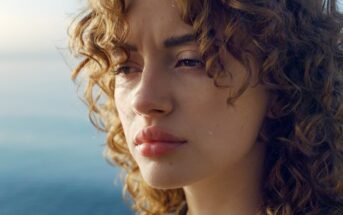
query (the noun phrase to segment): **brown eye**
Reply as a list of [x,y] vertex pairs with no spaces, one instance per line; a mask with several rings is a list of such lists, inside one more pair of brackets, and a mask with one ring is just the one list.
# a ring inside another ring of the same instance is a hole
[[178,61],[175,67],[202,67],[204,64],[201,60],[195,59],[182,59]]
[[114,69],[114,71],[115,75],[124,74],[122,75],[127,75],[131,73],[138,72],[140,69],[139,68],[135,66],[125,65],[120,65],[118,66]]
[[122,66],[120,67],[119,67],[115,69],[115,74],[122,74],[120,73],[129,74],[130,73],[130,69],[132,69],[128,66]]

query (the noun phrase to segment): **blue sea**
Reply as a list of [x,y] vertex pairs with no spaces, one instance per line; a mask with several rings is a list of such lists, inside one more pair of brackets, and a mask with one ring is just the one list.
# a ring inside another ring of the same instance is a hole
[[124,215],[134,214],[130,209],[129,202],[122,199],[122,183],[119,177],[120,170],[108,164],[102,156],[105,140],[105,135],[95,130],[87,118],[87,108],[79,99],[76,86],[70,79],[71,63],[60,55],[58,50],[56,52],[42,53],[26,53],[0,56],[0,211],[0,215],[100,215],[119,214]]

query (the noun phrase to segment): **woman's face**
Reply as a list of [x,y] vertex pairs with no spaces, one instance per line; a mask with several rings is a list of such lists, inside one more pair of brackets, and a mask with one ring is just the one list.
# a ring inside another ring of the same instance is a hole
[[[234,106],[227,105],[226,101],[233,89],[239,85],[244,78],[245,70],[241,64],[230,55],[225,56],[225,63],[230,67],[233,77],[229,83],[234,87],[221,89],[214,86],[213,80],[206,75],[198,48],[197,43],[187,36],[192,32],[192,27],[184,23],[179,16],[178,10],[174,1],[164,0],[140,0],[131,2],[127,16],[130,29],[126,42],[131,51],[130,57],[119,71],[124,72],[116,76],[115,89],[115,102],[124,131],[129,149],[140,169],[142,175],[146,182],[155,188],[171,188],[182,187],[205,179],[211,176],[229,173],[239,166],[244,168],[243,164],[260,154],[263,147],[256,140],[267,108],[268,94],[265,88],[260,85],[249,87],[241,97],[236,101]],[[171,137],[159,136],[161,130],[178,138],[180,143],[166,143]]]

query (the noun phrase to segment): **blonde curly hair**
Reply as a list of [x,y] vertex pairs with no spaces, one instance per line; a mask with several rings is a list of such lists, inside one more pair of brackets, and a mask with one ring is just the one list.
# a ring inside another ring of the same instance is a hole
[[[239,97],[247,88],[250,76],[249,57],[253,56],[260,62],[259,79],[274,94],[270,109],[271,116],[267,117],[259,138],[267,143],[267,155],[265,159],[262,214],[275,215],[310,214],[343,215],[343,56],[342,33],[343,18],[337,7],[337,1],[331,0],[176,0],[181,16],[185,23],[192,25],[204,60],[207,74],[220,87],[217,81],[223,72],[227,72],[223,66],[220,52],[223,48],[229,52],[247,68],[247,79],[241,86],[239,91],[229,99],[228,103]],[[115,79],[113,69],[118,61],[113,59],[112,51],[119,51],[125,56],[130,54],[122,47],[129,30],[129,24],[125,21],[126,6],[124,0],[89,0],[88,9],[77,17],[71,26],[70,47],[73,52],[82,57],[82,61],[74,70],[72,76],[73,80],[83,76],[85,85],[84,97],[89,109],[89,117],[95,127],[107,133],[106,155],[127,172],[124,189],[133,200],[133,209],[142,214],[162,214],[178,212],[185,201],[183,189],[160,190],[152,188],[145,183],[139,171],[137,164],[129,152],[114,102]],[[221,39],[218,35],[225,35]]]

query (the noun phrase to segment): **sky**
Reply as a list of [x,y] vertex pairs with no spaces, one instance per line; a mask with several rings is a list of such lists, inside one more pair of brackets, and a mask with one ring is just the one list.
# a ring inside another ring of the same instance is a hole
[[76,63],[67,48],[67,29],[73,17],[83,8],[86,0],[32,0],[28,1],[20,0],[0,0],[0,27],[1,31],[0,38],[0,96],[2,99],[0,107],[0,117],[4,116],[21,117],[29,116],[80,117],[86,118],[86,107],[81,103],[76,94],[76,88],[74,84],[70,79],[71,70]]
[[20,0],[0,0],[0,27],[1,31],[0,38],[0,53],[23,52],[38,52],[47,51],[52,45],[60,42],[66,39],[66,28],[73,14],[84,6],[86,0],[32,0],[28,1]]
[[84,4],[84,0],[61,0],[57,1],[51,0],[32,0],[28,1],[20,0],[0,0],[0,29],[2,29],[0,36],[0,53],[27,52],[33,52],[46,51],[49,49],[56,43],[66,39],[66,28],[72,17]]

